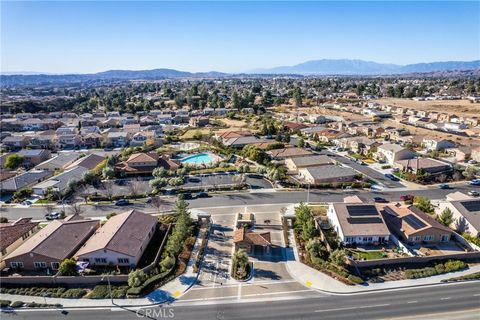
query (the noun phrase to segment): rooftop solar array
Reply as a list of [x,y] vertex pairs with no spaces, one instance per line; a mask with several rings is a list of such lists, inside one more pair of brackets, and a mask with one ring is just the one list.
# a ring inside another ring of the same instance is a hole
[[349,217],[348,219],[347,217],[347,222],[351,224],[368,224],[383,223],[382,219],[378,217]]
[[480,211],[480,200],[475,200],[473,201],[468,201],[462,202],[463,207],[464,206],[467,211],[472,212]]
[[411,214],[410,214],[403,217],[403,220],[413,228],[416,230],[426,227],[426,224],[415,216]]
[[378,215],[378,211],[377,211],[375,206],[373,205],[357,205],[355,206],[349,205],[345,208],[347,208],[348,213],[351,217],[362,216],[376,216]]

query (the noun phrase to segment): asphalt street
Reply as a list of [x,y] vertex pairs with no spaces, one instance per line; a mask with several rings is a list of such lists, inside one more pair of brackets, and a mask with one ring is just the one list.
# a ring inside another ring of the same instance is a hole
[[461,312],[461,319],[478,319],[480,312],[480,288],[478,282],[434,286],[345,296],[313,293],[308,296],[300,296],[295,299],[284,299],[274,296],[256,301],[254,299],[233,301],[228,299],[224,301],[219,301],[178,302],[160,307],[128,310],[123,308],[88,310],[69,310],[67,314],[61,314],[60,310],[52,311],[37,311],[19,312],[15,314],[3,314],[1,319],[35,319],[39,320],[48,319],[137,319],[141,318],[154,319],[184,319],[207,320],[219,319],[223,320],[232,319],[352,319],[360,320],[365,319],[396,319],[402,317],[409,319],[435,318],[440,319],[457,319],[454,312]]
[[[223,194],[215,194],[208,198],[204,198],[189,200],[190,208],[202,208],[225,207],[249,205],[284,204],[303,202],[307,201],[307,190],[291,191],[280,191],[274,192],[261,190],[257,192],[243,192]],[[399,201],[400,196],[406,194],[410,194],[428,197],[430,199],[444,199],[447,194],[457,191],[465,193],[473,189],[480,190],[479,186],[460,185],[447,189],[441,189],[434,187],[426,189],[407,191],[392,191],[387,189],[380,191],[353,190],[349,191],[336,189],[314,189],[310,191],[309,202],[341,202],[346,195],[357,195],[367,200],[371,200],[375,197],[381,197],[391,201]],[[130,209],[137,209],[149,212],[159,211],[150,205],[143,203],[139,203],[126,206],[104,205],[88,205],[84,206],[85,211],[83,216],[92,217],[104,216],[111,212],[123,212]],[[17,219],[20,217],[31,217],[34,219],[44,219],[45,213],[45,209],[40,206],[31,206],[29,207],[5,207],[1,208],[0,215],[12,219]],[[164,198],[165,203],[162,210],[168,210],[173,204],[176,198],[174,197]]]

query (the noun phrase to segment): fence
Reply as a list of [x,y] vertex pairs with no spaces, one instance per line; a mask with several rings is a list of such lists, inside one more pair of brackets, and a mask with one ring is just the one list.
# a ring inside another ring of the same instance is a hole
[[353,266],[360,268],[369,267],[377,267],[391,265],[413,264],[417,264],[428,263],[433,261],[453,259],[462,260],[471,260],[480,259],[480,252],[467,252],[449,255],[427,256],[403,257],[398,258],[369,260],[365,260],[361,261],[357,260],[348,260],[348,263]]
[[154,261],[147,266],[142,269],[142,271],[144,271],[146,273],[150,271],[157,266],[161,257],[162,252],[165,245],[167,241],[168,236],[171,230],[172,224],[169,224],[167,228],[167,230],[157,253],[155,257]]

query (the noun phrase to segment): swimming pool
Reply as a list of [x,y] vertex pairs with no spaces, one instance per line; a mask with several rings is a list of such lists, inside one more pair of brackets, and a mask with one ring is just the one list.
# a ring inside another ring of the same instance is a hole
[[208,153],[198,153],[200,154],[195,154],[184,158],[180,161],[182,164],[191,165],[197,165],[210,164],[216,161],[217,159],[215,155]]

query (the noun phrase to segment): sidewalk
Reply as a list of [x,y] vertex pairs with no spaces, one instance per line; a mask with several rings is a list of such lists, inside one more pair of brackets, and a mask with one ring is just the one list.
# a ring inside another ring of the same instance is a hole
[[348,294],[357,293],[380,290],[399,289],[409,287],[440,284],[442,280],[465,275],[480,271],[480,265],[475,266],[463,271],[454,272],[425,278],[393,281],[389,281],[382,283],[375,283],[364,285],[349,286],[327,275],[300,262],[299,263],[295,240],[293,234],[293,230],[289,229],[289,240],[292,248],[287,248],[287,262],[286,264],[287,270],[294,279],[300,283],[308,287],[319,291],[336,294]]
[[196,283],[199,274],[194,272],[193,267],[197,257],[198,252],[200,248],[203,235],[208,230],[201,229],[198,235],[187,266],[185,273],[152,292],[143,298],[129,299],[113,299],[113,305],[111,299],[74,299],[54,298],[20,295],[0,294],[0,299],[4,300],[30,302],[53,304],[60,304],[65,308],[84,308],[107,307],[137,307],[153,305],[172,302],[182,296],[190,287]]

